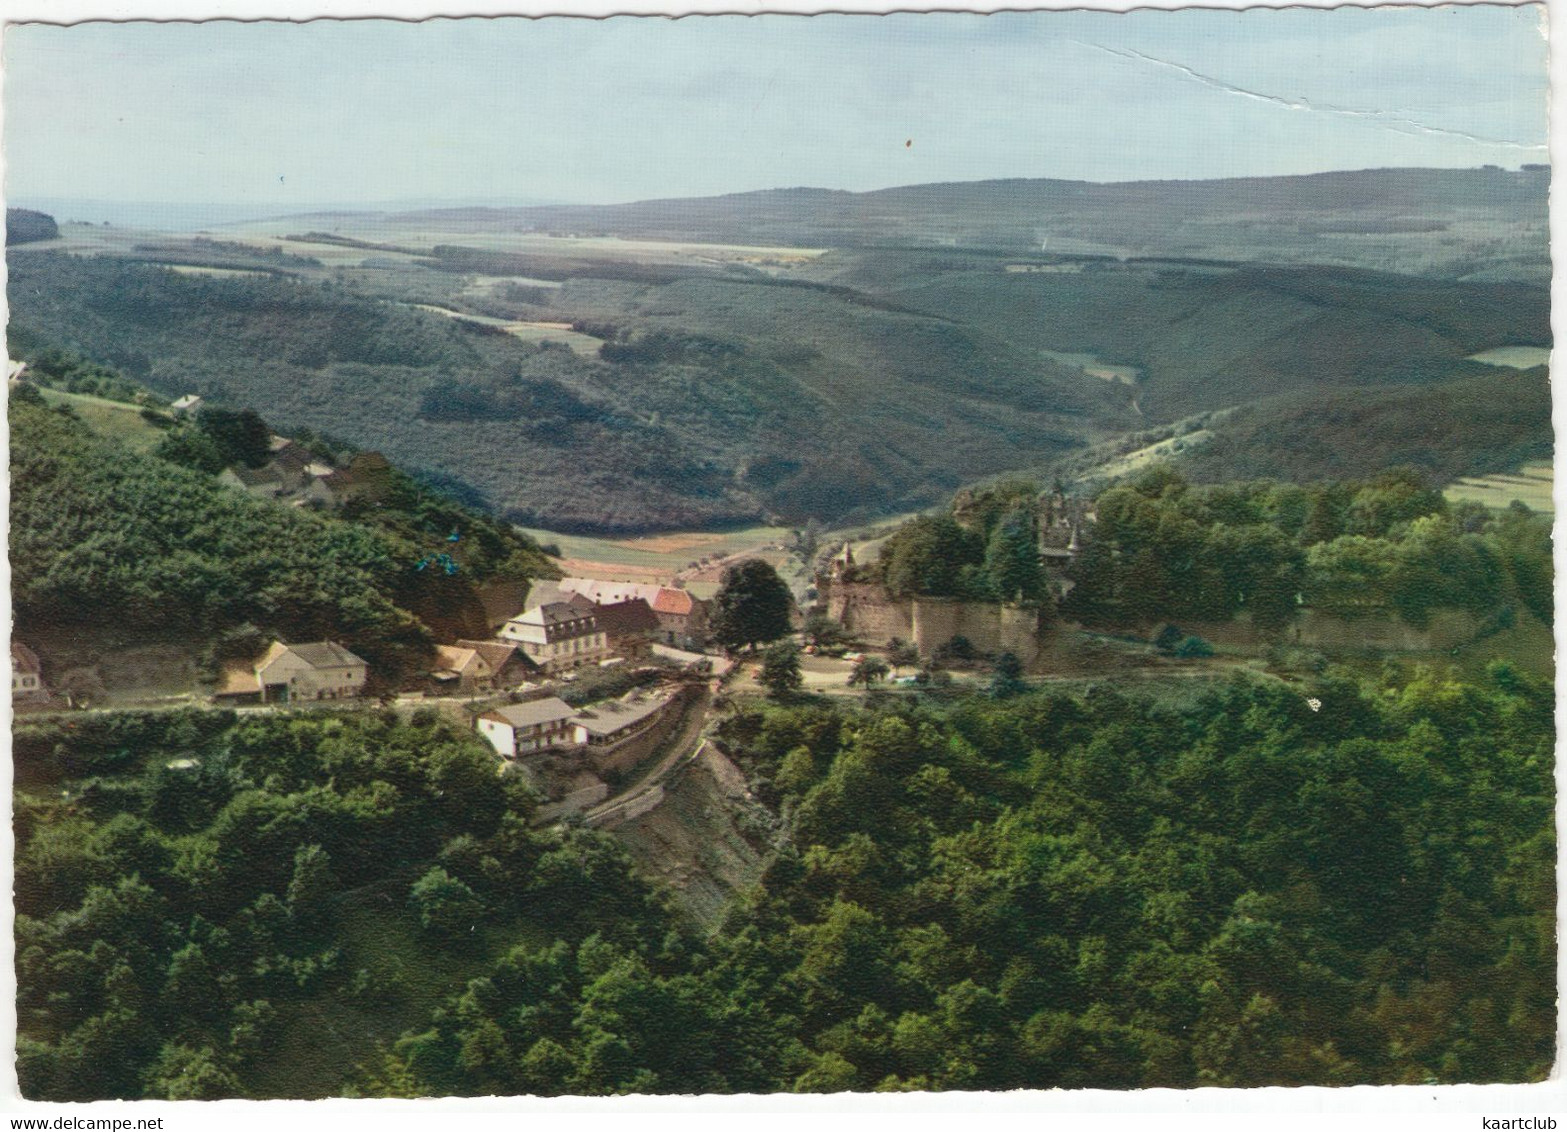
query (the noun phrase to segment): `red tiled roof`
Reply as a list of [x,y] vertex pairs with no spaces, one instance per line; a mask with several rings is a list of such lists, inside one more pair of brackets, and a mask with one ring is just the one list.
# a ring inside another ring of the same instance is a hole
[[694,601],[691,595],[683,590],[665,587],[661,587],[656,595],[652,606],[655,612],[676,615],[688,615],[693,611]]

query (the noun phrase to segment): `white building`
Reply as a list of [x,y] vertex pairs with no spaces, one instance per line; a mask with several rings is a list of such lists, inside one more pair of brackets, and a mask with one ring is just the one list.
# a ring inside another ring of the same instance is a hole
[[43,683],[39,658],[28,646],[13,640],[11,644],[12,678],[12,702],[27,702],[47,699],[47,692]]
[[479,732],[500,755],[510,758],[534,753],[558,746],[570,745],[574,739],[573,717],[576,711],[555,696],[485,711],[477,718],[476,725]]
[[526,656],[545,672],[549,674],[599,663],[609,655],[606,634],[598,625],[592,606],[586,602],[553,602],[528,610],[506,623],[499,632],[500,639],[519,643]]
[[336,642],[328,641],[290,645],[275,640],[263,656],[252,664],[231,662],[225,666],[214,698],[239,702],[289,703],[310,700],[331,700],[353,698],[361,694],[367,675],[367,663]]

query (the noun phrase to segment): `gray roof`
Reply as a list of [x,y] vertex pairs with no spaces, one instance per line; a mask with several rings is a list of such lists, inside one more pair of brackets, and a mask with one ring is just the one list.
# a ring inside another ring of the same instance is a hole
[[557,697],[548,697],[541,699],[510,705],[484,712],[482,718],[498,718],[515,728],[569,719],[575,710]]
[[287,645],[292,653],[316,668],[340,667],[355,665],[366,665],[365,661],[334,641]]
[[536,607],[544,625],[551,626],[568,622],[586,620],[593,621],[593,606],[584,607],[567,602],[553,602]]
[[641,722],[661,710],[668,701],[657,699],[647,699],[640,701],[609,701],[595,704],[579,712],[572,722],[595,735],[608,735]]

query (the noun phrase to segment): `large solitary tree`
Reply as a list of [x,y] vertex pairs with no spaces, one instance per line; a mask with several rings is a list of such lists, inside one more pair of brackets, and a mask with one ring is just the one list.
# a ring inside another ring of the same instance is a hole
[[792,601],[789,589],[771,565],[759,559],[748,559],[726,570],[720,590],[715,597],[711,626],[714,636],[729,652],[775,640],[789,633]]

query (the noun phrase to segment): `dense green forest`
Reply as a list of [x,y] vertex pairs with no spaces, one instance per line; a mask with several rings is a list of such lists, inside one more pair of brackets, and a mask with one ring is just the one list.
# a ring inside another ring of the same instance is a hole
[[[238,642],[269,632],[290,640],[339,639],[369,660],[378,679],[391,686],[425,662],[432,639],[418,613],[473,604],[472,586],[488,579],[554,576],[555,570],[529,538],[392,470],[388,490],[376,507],[353,505],[341,515],[320,514],[263,501],[220,485],[212,475],[151,455],[135,455],[63,410],[47,408],[36,393],[23,387],[10,396],[12,594],[19,636],[39,640],[69,627],[90,628],[103,639],[175,635],[216,643],[233,634]],[[454,551],[463,566],[455,576],[417,569],[417,563],[434,549],[447,550],[453,531],[463,536]]]
[[762,881],[707,939],[690,929],[603,833],[527,830],[528,796],[500,778],[484,745],[429,718],[154,715],[23,725],[17,733],[19,1076],[27,1097],[562,1093],[1399,1083],[1541,1080],[1555,1056],[1552,689],[1499,663],[1478,683],[1424,669],[1365,685],[1335,671],[1304,686],[1239,679],[1179,708],[1099,689],[950,701],[739,707],[720,736],[787,831]]
[[1550,345],[1549,294],[1543,287],[1511,283],[1456,283],[1378,272],[1309,267],[1206,267],[1134,262],[1093,264],[1074,274],[1004,273],[994,261],[954,259],[944,271],[919,270],[913,253],[866,256],[845,273],[845,281],[909,307],[941,314],[1020,348],[1091,355],[1101,364],[1129,367],[1137,371],[1136,396],[1145,422],[1165,422],[1205,410],[1326,388],[1366,390],[1497,374],[1467,355],[1502,345]]
[[[1139,626],[1162,620],[1225,621],[1244,613],[1266,632],[1282,629],[1306,606],[1341,617],[1390,616],[1422,629],[1438,610],[1461,610],[1502,629],[1526,613],[1549,625],[1553,614],[1550,520],[1519,505],[1499,514],[1477,504],[1450,504],[1412,469],[1369,478],[1302,485],[1270,481],[1193,485],[1169,466],[1156,466],[1094,498],[1095,521],[1082,531],[1083,550],[1067,571],[1074,584],[1061,607],[1065,615],[1094,626]],[[856,578],[882,582],[891,593],[1049,603],[1048,585],[1032,553],[1041,505],[1038,485],[1026,480],[1006,480],[960,497],[961,516],[945,512],[914,519],[885,540],[877,560],[857,567]]]
[[1127,485],[1106,490],[1094,501],[1097,518],[1090,540],[1071,571],[1076,581],[1064,611],[1093,623],[1126,623],[1168,618],[1224,620],[1246,611],[1260,628],[1281,628],[1302,605],[1350,619],[1368,615],[1392,615],[1420,628],[1440,609],[1458,609],[1505,624],[1526,611],[1548,625],[1552,618],[1552,557],[1549,519],[1518,505],[1500,515],[1476,504],[1450,505],[1417,474],[1400,470],[1369,479],[1302,486],[1261,481],[1245,484],[1192,486],[1168,468],[1154,468]]
[[59,234],[58,227],[53,217],[41,212],[18,208],[6,208],[6,222],[5,241],[8,246],[43,240],[55,239]]
[[[1266,412],[1239,417],[1213,445],[1205,478],[1240,476],[1253,440],[1293,454],[1275,474],[1318,478],[1371,473],[1398,459],[1435,471],[1503,471],[1516,451],[1548,443],[1532,410],[1501,421],[1494,407],[1507,391],[1537,405],[1541,386],[1469,359],[1491,347],[1549,345],[1548,291],[1530,283],[1440,280],[1374,271],[1103,258],[1034,264],[1064,270],[1012,272],[1008,256],[973,249],[834,249],[777,277],[739,263],[722,270],[491,252],[441,245],[436,255],[328,271],[312,261],[207,239],[134,248],[152,261],[34,251],[17,257],[10,288],[16,342],[60,344],[172,398],[192,391],[228,408],[265,403],[279,424],[336,432],[399,463],[458,480],[514,520],[564,530],[672,529],[776,516],[830,519],[926,507],[963,482],[1023,465],[1041,466],[1118,432],[1167,423],[1196,412],[1272,399]],[[1400,415],[1420,390],[1485,405],[1485,380],[1496,382],[1496,400],[1475,416]],[[568,323],[592,342],[523,341],[505,331],[506,320]],[[242,264],[249,274],[231,277],[179,275],[160,261]],[[499,285],[516,272],[561,286]],[[443,317],[419,304],[492,320]],[[1102,380],[1102,366],[1114,366],[1127,380]],[[1332,411],[1312,416],[1319,397]]]
[[1190,447],[1177,458],[1182,472],[1193,479],[1215,483],[1262,478],[1282,479],[1298,483],[1372,476],[1389,467],[1412,467],[1438,483],[1464,476],[1511,470],[1532,459],[1551,458],[1554,444],[1548,371],[1543,368],[1520,372],[1487,366],[1476,376],[1411,387],[1374,390],[1327,389],[1265,400],[1239,407],[1214,426],[1211,438]]
[[[1001,471],[1015,450],[1054,454],[1131,417],[1125,395],[1043,359],[976,336],[944,317],[891,309],[827,287],[780,286],[712,273],[660,283],[574,277],[543,306],[509,303],[511,317],[576,322],[613,336],[593,358],[556,344],[524,342],[493,326],[442,316],[379,297],[365,284],[266,275],[240,278],[189,277],[149,263],[38,252],[13,266],[9,291],[19,340],[61,345],[121,371],[167,398],[193,392],[228,408],[262,404],[278,425],[328,431],[383,452],[396,463],[463,481],[510,519],[557,529],[646,530],[755,519],[767,512],[827,516],[933,502],[967,477]],[[409,264],[387,286],[396,294],[436,271]]]

